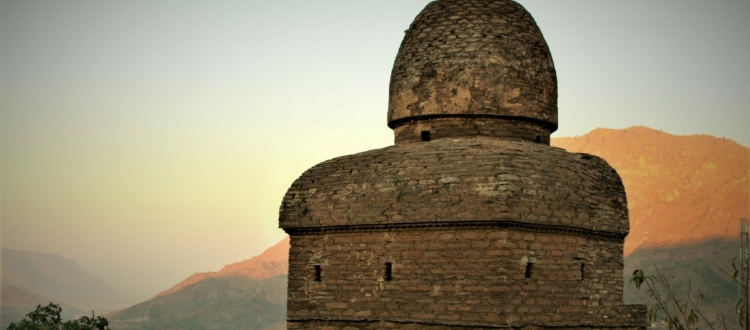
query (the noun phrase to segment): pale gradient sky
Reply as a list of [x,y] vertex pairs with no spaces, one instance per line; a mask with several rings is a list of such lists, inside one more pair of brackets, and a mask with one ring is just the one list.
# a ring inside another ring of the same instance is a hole
[[[285,235],[277,226],[277,213],[283,193],[297,176],[312,165],[332,157],[392,145],[392,132],[386,125],[389,73],[404,32],[427,0],[355,1],[64,1],[4,0],[0,4],[0,149],[2,192],[2,247],[56,253],[79,261],[82,267],[130,294],[129,303],[141,301],[196,272],[220,269],[223,265],[252,257]],[[559,129],[552,137],[583,135],[596,127],[623,128],[640,124],[675,134],[707,134],[729,138],[750,147],[750,18],[750,1],[669,0],[651,1],[520,1],[534,16],[550,46],[559,79]]]

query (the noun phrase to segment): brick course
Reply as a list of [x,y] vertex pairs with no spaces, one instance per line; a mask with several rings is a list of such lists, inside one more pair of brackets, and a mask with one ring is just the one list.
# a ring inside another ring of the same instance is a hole
[[[487,227],[482,229],[455,229],[384,231],[291,236],[288,317],[289,321],[321,320],[374,321],[384,319],[405,322],[419,320],[456,325],[490,327],[498,325],[519,326],[537,323],[558,327],[583,325],[607,327],[612,323],[635,326],[631,311],[634,307],[622,305],[622,238],[601,238],[567,233],[538,233],[531,231]],[[393,263],[392,281],[385,281],[385,262]],[[322,282],[313,281],[315,264],[322,266]],[[526,277],[527,263],[534,265],[530,275]]]
[[494,137],[506,140],[534,142],[550,145],[550,132],[536,122],[525,121],[517,119],[478,118],[452,117],[443,116],[431,118],[423,118],[419,120],[405,121],[394,128],[396,144],[407,142],[422,142],[421,132],[430,132],[430,139],[472,137]]

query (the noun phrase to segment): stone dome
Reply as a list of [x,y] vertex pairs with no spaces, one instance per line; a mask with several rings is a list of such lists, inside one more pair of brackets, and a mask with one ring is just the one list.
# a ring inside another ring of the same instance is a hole
[[637,330],[646,328],[646,305],[623,305],[623,246],[629,227],[626,193],[619,175],[604,159],[549,146],[550,133],[557,129],[557,99],[556,76],[550,52],[535,22],[524,8],[510,0],[438,0],[427,5],[408,29],[396,58],[391,76],[388,124],[394,131],[395,145],[327,160],[308,169],[288,188],[279,209],[279,225],[290,237],[287,307],[287,330],[466,329],[610,329]]
[[[414,20],[405,34],[392,69],[389,94],[388,125],[396,131],[396,142],[417,139],[420,131],[432,131],[433,138],[445,136],[475,136],[482,135],[549,143],[549,134],[557,130],[557,78],[551,54],[542,34],[531,15],[519,4],[509,0],[442,0],[429,3]],[[428,123],[426,127],[413,126]],[[407,130],[402,127],[411,125]]]

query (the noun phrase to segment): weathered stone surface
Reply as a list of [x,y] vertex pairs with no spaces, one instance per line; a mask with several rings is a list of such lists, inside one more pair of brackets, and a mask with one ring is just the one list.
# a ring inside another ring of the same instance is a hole
[[[288,305],[290,321],[320,320],[365,321],[387,320],[411,323],[424,320],[438,324],[472,326],[527,326],[538,322],[548,326],[568,326],[581,325],[606,327],[612,324],[635,327],[642,324],[633,319],[632,307],[622,304],[622,239],[601,239],[572,234],[538,233],[527,231],[485,228],[481,230],[418,230],[339,233],[324,235],[294,235],[291,242]],[[321,266],[321,282],[314,281],[316,264]],[[391,281],[386,280],[386,262],[392,265]],[[532,265],[531,272],[527,272],[528,263]]]
[[443,0],[430,3],[415,19],[406,33],[396,58],[391,76],[388,122],[391,128],[398,126],[400,121],[413,117],[429,116],[476,115],[495,117],[518,117],[534,120],[551,132],[557,129],[557,85],[555,69],[550,52],[541,32],[531,16],[521,5],[509,0]]
[[436,117],[411,121],[406,121],[401,125],[394,128],[396,145],[407,142],[422,142],[422,132],[428,132],[431,140],[443,138],[481,137],[497,137],[505,140],[522,141],[550,144],[550,132],[534,122],[510,119],[503,120],[495,118],[470,118],[448,117]]
[[505,220],[548,225],[557,225],[626,235],[628,230],[627,209],[624,188],[617,173],[600,158],[585,154],[575,154],[541,144],[494,139],[442,139],[421,143],[408,143],[333,159],[319,164],[302,174],[285,195],[280,212],[280,224],[284,228],[435,222]]

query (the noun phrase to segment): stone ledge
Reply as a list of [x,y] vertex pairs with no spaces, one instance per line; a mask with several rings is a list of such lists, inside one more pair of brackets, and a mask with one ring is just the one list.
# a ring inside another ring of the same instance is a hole
[[557,125],[546,121],[531,117],[513,116],[498,114],[480,114],[466,113],[464,114],[430,114],[407,117],[394,120],[388,123],[388,127],[392,129],[405,125],[416,123],[420,121],[438,119],[494,119],[523,122],[538,125],[549,131],[551,133],[557,130]]
[[[588,328],[593,329],[645,329],[648,325],[647,323],[627,322],[607,320],[601,323],[588,323],[584,322],[568,323],[554,323],[526,322],[512,325],[477,322],[445,321],[435,321],[406,318],[385,318],[379,319],[373,318],[351,317],[323,318],[300,318],[288,317],[286,322],[324,322],[328,324],[334,322],[379,323],[383,322],[431,326],[441,326],[462,327],[499,329],[497,328],[512,329],[537,328],[574,329]],[[645,305],[636,305],[641,306],[645,307]]]
[[512,229],[544,233],[556,233],[577,234],[583,236],[614,240],[624,240],[627,234],[588,229],[559,225],[551,225],[509,220],[481,220],[477,221],[459,221],[408,223],[374,224],[364,225],[351,225],[331,226],[309,227],[290,227],[284,228],[285,232],[290,235],[314,235],[328,233],[361,232],[388,231],[419,230],[469,229]]

